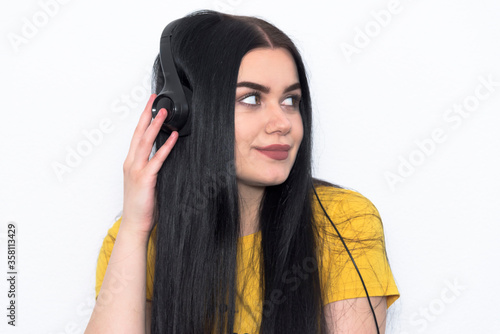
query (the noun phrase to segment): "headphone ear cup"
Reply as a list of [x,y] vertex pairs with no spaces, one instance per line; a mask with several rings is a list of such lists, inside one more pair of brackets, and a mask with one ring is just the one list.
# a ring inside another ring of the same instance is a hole
[[164,93],[160,93],[153,102],[152,107],[152,115],[154,119],[156,117],[160,109],[164,108],[168,111],[167,116],[162,125],[162,130],[168,133],[177,130],[180,136],[186,136],[190,134],[191,125],[190,122],[191,105],[192,97],[192,92],[187,86],[182,86],[183,91],[186,104],[184,107],[179,107],[174,111],[175,104],[171,97]]
[[188,114],[191,114],[192,108],[192,90],[186,86],[183,85],[182,88],[183,89],[186,100],[188,107]]
[[[161,94],[157,96],[153,102],[152,107],[152,114],[153,118],[155,118],[160,110],[160,109],[164,108],[168,111],[172,110],[174,105],[173,101],[167,96],[163,94]],[[168,120],[173,116],[169,114],[168,113],[167,118],[164,122],[164,123],[168,123]]]
[[187,113],[184,115],[182,115],[186,118],[183,120],[183,124],[180,130],[179,131],[179,136],[186,136],[190,134],[191,133],[192,113],[193,113],[192,106],[192,90],[190,89],[186,86],[182,85],[182,87],[187,105]]

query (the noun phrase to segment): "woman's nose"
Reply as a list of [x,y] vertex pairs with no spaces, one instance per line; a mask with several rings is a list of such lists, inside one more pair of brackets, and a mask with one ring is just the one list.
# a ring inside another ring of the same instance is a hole
[[285,110],[283,110],[284,107],[279,104],[273,104],[267,109],[268,118],[266,126],[266,132],[270,134],[273,133],[278,132],[284,135],[291,131],[291,122],[288,117]]

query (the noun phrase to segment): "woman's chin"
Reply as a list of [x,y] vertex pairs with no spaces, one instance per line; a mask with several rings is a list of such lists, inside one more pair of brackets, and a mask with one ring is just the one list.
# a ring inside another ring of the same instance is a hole
[[288,177],[288,173],[287,175],[280,175],[263,177],[251,179],[241,180],[244,183],[251,186],[259,187],[263,187],[279,185],[285,182]]

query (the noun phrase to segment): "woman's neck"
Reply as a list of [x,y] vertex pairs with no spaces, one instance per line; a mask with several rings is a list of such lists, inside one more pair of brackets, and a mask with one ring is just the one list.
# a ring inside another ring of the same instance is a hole
[[238,183],[238,190],[240,198],[240,237],[258,232],[259,228],[259,208],[262,197],[263,196],[265,187],[258,187],[246,185]]

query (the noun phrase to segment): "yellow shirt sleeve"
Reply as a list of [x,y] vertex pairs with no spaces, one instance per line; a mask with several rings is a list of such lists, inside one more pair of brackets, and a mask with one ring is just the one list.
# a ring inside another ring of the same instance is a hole
[[[328,214],[340,233],[349,249],[360,272],[370,296],[387,296],[387,308],[399,298],[399,293],[389,263],[386,252],[383,225],[378,211],[371,201],[359,193],[351,190],[328,187],[318,187],[317,191],[323,205]],[[335,301],[366,296],[361,280],[348,253],[334,228],[324,213],[317,200],[314,201],[315,218],[318,225],[318,257],[324,305]]]
[[[122,218],[120,217],[108,231],[108,233],[104,239],[102,245],[98,258],[96,272],[96,284],[95,288],[96,294],[96,299],[98,297],[106,271],[109,261],[114,245],[116,237],[118,233]],[[155,236],[156,225],[153,229],[148,245],[147,262],[148,267],[147,272],[147,279],[146,296],[148,301],[152,300],[153,293],[154,271],[154,250],[151,238]]]
[[118,231],[121,222],[121,218],[119,218],[108,231],[106,236],[103,241],[102,246],[100,250],[97,262],[96,275],[96,284],[95,288],[96,292],[96,300],[100,291],[109,261],[114,244]]

